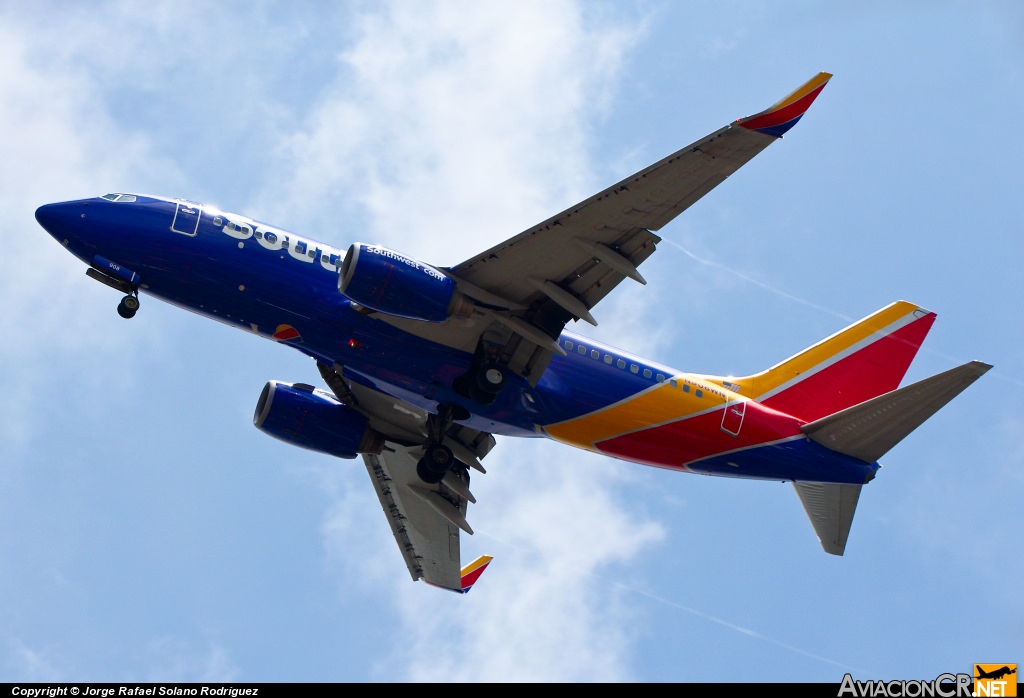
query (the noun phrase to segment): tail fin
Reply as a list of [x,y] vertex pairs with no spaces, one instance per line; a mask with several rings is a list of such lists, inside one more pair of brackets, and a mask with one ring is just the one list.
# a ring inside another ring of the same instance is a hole
[[[890,392],[804,425],[801,429],[807,437],[834,451],[871,463],[875,462],[910,433],[991,368],[989,364],[973,361],[905,387]],[[862,485],[795,482],[794,486],[824,550],[835,555],[843,555]]]
[[752,397],[766,406],[810,422],[861,403],[897,388],[934,321],[936,314],[904,301],[898,301],[761,373],[744,378],[730,379],[744,394]]
[[472,587],[484,572],[492,560],[494,556],[482,555],[461,569],[461,593],[465,594],[469,592]]

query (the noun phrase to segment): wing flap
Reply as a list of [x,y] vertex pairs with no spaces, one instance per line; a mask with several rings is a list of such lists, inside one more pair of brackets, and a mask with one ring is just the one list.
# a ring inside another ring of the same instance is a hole
[[[380,455],[364,454],[363,459],[393,533],[413,580],[422,579],[430,584],[455,591],[462,591],[461,576],[459,526],[438,513],[436,509],[409,488],[422,486],[415,472],[416,458],[408,453],[399,451],[386,451]],[[465,516],[466,510],[465,499],[456,505],[448,502]],[[430,496],[442,496],[435,491]]]
[[[552,355],[550,344],[532,330],[555,339],[568,321],[588,315],[573,312],[574,299],[562,303],[542,290],[548,282],[571,294],[586,306],[587,313],[628,275],[638,278],[635,268],[655,252],[658,231],[782,135],[805,112],[831,76],[823,72],[767,110],[725,126],[533,227],[447,270],[468,295],[508,310],[511,317],[522,320],[528,327],[517,332],[504,316],[503,323],[486,314],[475,313],[469,318],[454,318],[442,323],[425,323],[384,316],[380,319],[420,337],[473,354],[486,334],[498,337],[489,344],[499,347],[503,363],[536,385]],[[593,252],[595,245],[606,247],[634,267],[630,275]]]

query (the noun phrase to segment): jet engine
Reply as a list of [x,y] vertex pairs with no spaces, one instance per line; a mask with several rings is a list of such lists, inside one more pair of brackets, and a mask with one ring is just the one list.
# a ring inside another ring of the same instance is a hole
[[263,432],[290,444],[340,458],[354,458],[361,453],[380,453],[384,444],[384,437],[370,427],[366,416],[336,400],[333,396],[305,384],[291,384],[270,380],[263,389],[254,413],[254,425]]
[[430,322],[442,322],[452,315],[467,316],[473,304],[457,289],[452,279],[433,267],[381,246],[355,243],[348,250],[339,275],[339,290],[348,298],[363,307],[389,315]]

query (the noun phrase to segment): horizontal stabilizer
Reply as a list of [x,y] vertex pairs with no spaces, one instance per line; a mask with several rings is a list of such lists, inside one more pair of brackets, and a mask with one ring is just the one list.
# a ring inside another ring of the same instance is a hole
[[811,439],[833,450],[873,464],[905,437],[992,367],[988,364],[974,361],[905,387],[887,393],[804,425],[801,430]]
[[858,501],[862,485],[803,482],[794,482],[793,484],[825,552],[840,556],[844,554],[848,536]]

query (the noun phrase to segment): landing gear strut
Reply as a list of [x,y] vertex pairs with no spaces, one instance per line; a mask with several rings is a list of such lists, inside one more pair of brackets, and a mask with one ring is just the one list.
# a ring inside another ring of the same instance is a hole
[[444,436],[454,421],[458,412],[460,418],[469,417],[464,408],[447,404],[440,404],[436,415],[429,415],[427,424],[430,441],[426,446],[423,456],[417,464],[416,472],[420,479],[429,484],[435,484],[441,481],[448,472],[457,462],[451,449],[443,444]]
[[136,294],[132,293],[123,297],[117,307],[117,312],[122,318],[129,319],[135,316],[140,304]]

